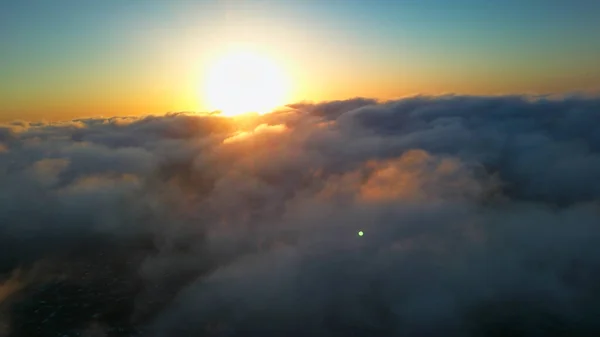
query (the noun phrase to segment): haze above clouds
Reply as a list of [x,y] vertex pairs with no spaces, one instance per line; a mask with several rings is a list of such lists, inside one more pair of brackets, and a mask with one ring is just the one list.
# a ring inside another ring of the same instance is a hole
[[600,274],[600,99],[577,97],[550,98],[453,96],[433,97],[421,96],[385,102],[368,99],[294,104],[286,111],[240,120],[221,117],[172,114],[166,116],[97,118],[49,124],[20,121],[0,126],[0,334],[23,336],[85,335],[90,336],[394,336],[597,336],[600,330],[595,314],[600,295],[597,279]]

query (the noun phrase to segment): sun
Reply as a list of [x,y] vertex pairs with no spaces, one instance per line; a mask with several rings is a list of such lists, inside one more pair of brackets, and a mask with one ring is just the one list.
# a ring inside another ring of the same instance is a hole
[[266,56],[250,50],[238,50],[227,53],[221,57],[209,67],[206,73],[204,84],[204,102],[210,110],[218,110],[226,116],[233,116],[246,113],[265,113],[269,112],[285,103],[289,90],[289,80],[277,63]]

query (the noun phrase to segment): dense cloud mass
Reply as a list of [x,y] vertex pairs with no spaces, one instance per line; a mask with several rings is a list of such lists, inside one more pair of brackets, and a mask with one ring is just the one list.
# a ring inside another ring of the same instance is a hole
[[216,116],[175,114],[140,118],[85,119],[53,124],[16,122],[0,126],[0,336],[513,336],[599,336],[600,324],[596,316],[600,290],[600,99],[587,98],[471,97],[414,97],[385,103],[367,99],[291,105],[288,110],[260,116],[233,119]]

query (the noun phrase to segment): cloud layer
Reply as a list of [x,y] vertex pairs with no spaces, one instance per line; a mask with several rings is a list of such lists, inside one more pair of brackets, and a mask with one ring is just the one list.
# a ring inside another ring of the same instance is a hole
[[443,96],[410,98],[386,102],[365,99],[292,105],[286,111],[243,119],[178,114],[140,118],[87,119],[51,124],[16,122],[0,127],[0,335],[23,336],[87,335],[92,336],[566,336],[599,335],[600,327],[594,315],[600,296],[600,127],[600,100],[591,98],[547,98]]

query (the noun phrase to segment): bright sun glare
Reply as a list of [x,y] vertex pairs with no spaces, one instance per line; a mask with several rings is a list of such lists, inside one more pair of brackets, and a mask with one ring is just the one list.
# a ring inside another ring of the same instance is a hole
[[213,110],[219,110],[223,115],[232,116],[251,112],[266,113],[285,103],[289,88],[288,80],[281,69],[274,61],[263,55],[246,50],[230,52],[217,60],[208,70],[205,78],[204,89],[204,96],[207,106]]

